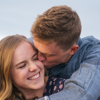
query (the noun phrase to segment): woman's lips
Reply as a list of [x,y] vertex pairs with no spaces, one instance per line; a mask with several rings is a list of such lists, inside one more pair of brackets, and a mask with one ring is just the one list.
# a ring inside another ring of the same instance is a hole
[[33,76],[28,78],[30,80],[36,79],[39,78],[40,74],[41,73],[38,73],[34,75]]

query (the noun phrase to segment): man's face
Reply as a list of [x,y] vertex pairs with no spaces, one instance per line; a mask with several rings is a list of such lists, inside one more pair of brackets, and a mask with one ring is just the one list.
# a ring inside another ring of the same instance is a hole
[[70,54],[71,50],[69,48],[67,51],[63,51],[63,49],[62,49],[58,46],[56,46],[56,42],[53,42],[49,44],[46,44],[46,42],[42,42],[42,43],[35,40],[32,42],[34,42],[34,46],[37,48],[38,52],[38,59],[43,62],[43,63],[46,68],[50,68],[60,64],[63,63],[65,63],[70,59],[71,55]]

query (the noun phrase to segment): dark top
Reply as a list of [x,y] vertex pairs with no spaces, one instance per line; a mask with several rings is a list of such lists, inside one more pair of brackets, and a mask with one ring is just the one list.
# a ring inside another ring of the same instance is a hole
[[65,79],[61,78],[49,77],[48,80],[46,87],[44,91],[43,97],[44,96],[48,96],[52,94],[56,93],[60,91],[64,88],[64,83]]

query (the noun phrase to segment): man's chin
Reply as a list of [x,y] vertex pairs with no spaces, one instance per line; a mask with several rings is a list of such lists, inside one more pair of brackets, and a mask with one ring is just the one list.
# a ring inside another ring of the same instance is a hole
[[44,65],[44,66],[46,69],[51,68],[52,68],[52,66]]

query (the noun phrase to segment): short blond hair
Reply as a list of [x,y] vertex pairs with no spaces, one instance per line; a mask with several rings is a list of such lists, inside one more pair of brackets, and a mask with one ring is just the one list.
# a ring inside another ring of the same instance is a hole
[[46,11],[41,15],[38,15],[37,19],[36,20],[32,26],[31,31],[33,38],[34,39],[38,40],[38,41],[42,40],[40,41],[47,41],[48,43],[51,42],[56,42],[58,46],[59,46],[66,50],[72,46],[72,45],[78,41],[81,31],[81,24],[80,19],[77,13],[74,11],[69,7],[65,5],[63,6],[55,6],[51,8]]

